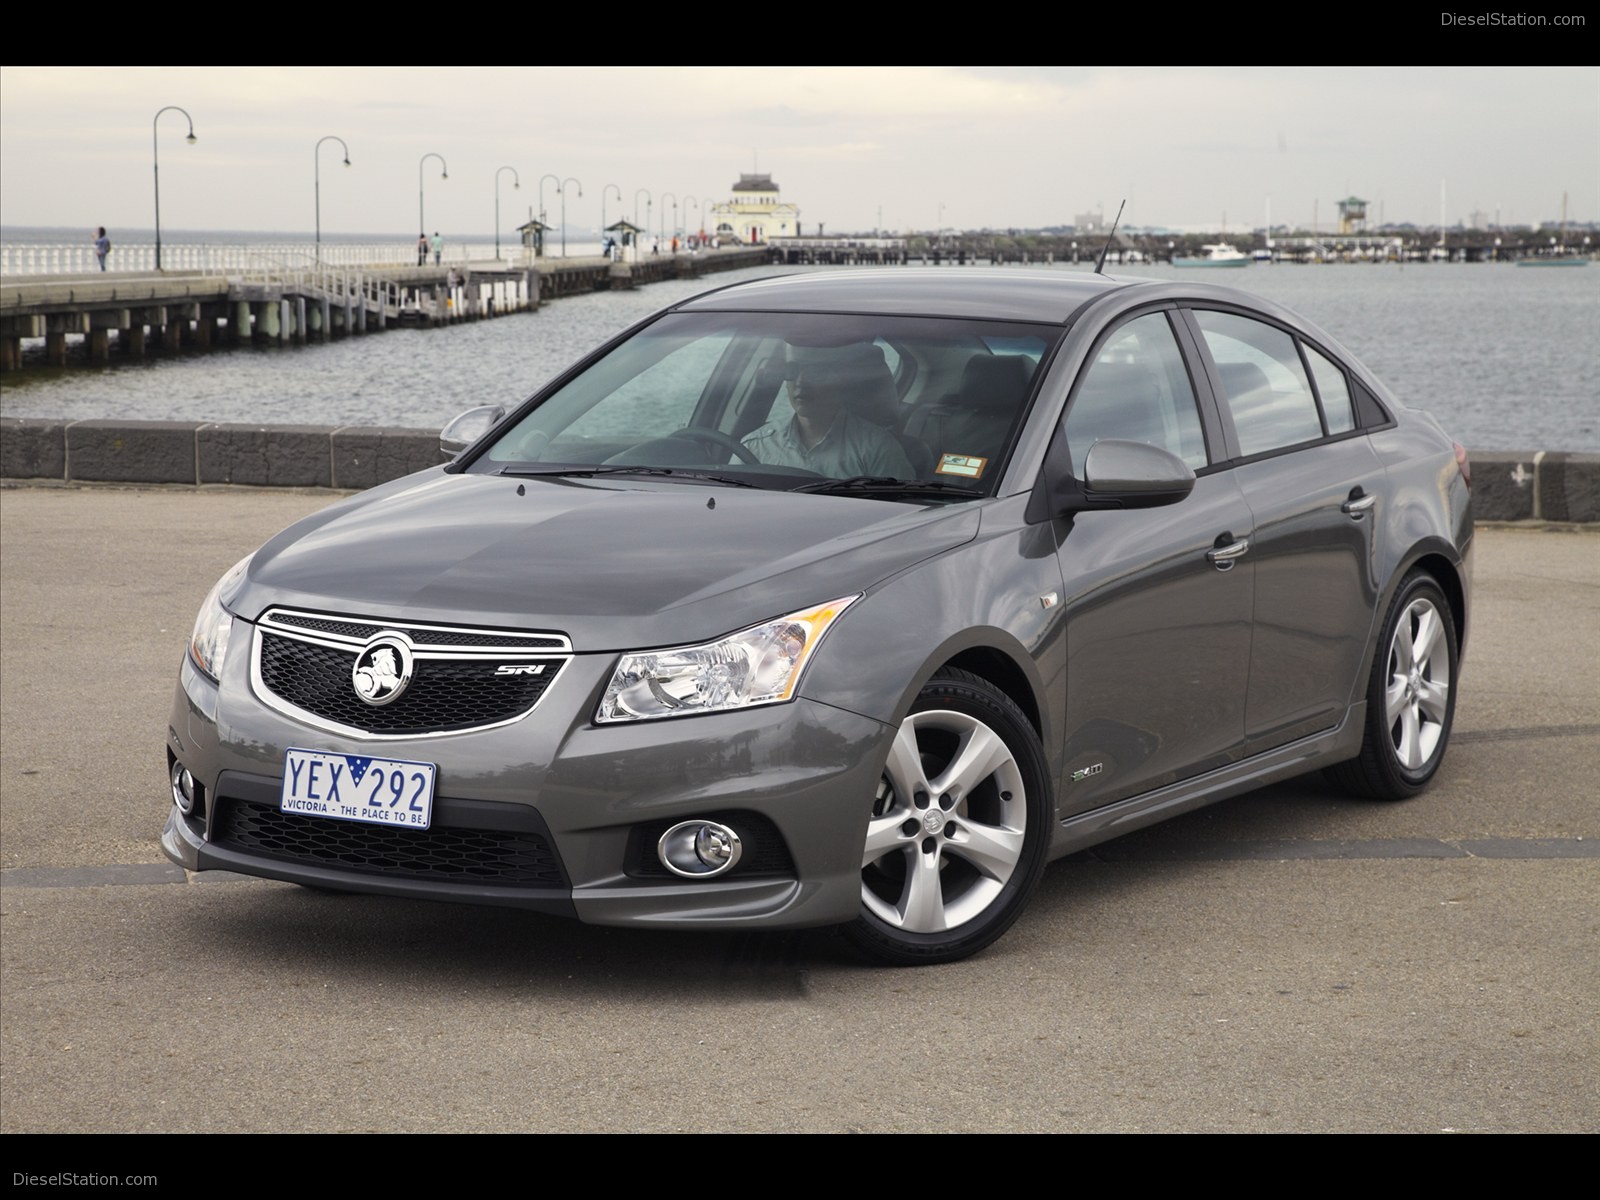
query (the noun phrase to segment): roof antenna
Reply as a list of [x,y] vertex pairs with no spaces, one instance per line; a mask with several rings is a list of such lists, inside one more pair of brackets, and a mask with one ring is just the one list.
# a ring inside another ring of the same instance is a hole
[[1105,245],[1102,250],[1094,272],[1098,274],[1104,274],[1103,265],[1125,205],[1125,197],[1119,205],[1118,212],[1107,238]]

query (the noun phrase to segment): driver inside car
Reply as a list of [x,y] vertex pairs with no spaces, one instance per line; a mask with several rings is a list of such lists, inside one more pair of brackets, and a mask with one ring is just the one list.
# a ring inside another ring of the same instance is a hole
[[[807,348],[791,346],[785,368],[785,384],[793,416],[787,420],[773,420],[745,437],[744,444],[762,463],[800,468],[838,479],[862,476],[910,479],[916,474],[901,445],[892,432],[852,411],[851,396],[861,392],[863,404],[869,391],[878,385],[862,365],[852,361],[840,347]],[[876,365],[883,367],[880,354]]]

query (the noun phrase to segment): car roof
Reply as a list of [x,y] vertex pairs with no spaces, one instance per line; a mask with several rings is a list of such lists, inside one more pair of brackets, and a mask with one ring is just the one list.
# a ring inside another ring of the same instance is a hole
[[973,269],[939,269],[908,266],[899,268],[797,273],[763,278],[717,289],[674,306],[674,311],[778,311],[913,315],[1064,323],[1088,302],[1143,281],[1119,280],[1092,273],[1036,270]]

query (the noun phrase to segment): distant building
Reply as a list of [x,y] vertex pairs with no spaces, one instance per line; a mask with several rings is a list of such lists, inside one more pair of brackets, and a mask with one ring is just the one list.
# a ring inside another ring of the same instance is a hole
[[1366,227],[1368,201],[1353,196],[1338,201],[1339,215],[1339,234],[1344,235],[1355,235],[1364,232]]
[[1079,234],[1090,233],[1100,230],[1105,226],[1103,211],[1095,211],[1086,213],[1075,214],[1073,223],[1074,229]]
[[715,233],[724,240],[733,239],[749,244],[764,243],[774,237],[794,237],[800,233],[798,205],[781,201],[779,187],[769,174],[741,173],[739,180],[732,187],[732,200],[712,206],[710,211]]
[[539,220],[530,218],[527,223],[517,226],[525,251],[533,257],[542,257],[544,253],[544,238],[550,227]]

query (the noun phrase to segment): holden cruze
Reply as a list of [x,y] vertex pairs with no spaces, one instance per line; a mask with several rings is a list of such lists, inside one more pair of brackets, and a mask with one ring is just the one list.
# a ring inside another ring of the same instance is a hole
[[1057,271],[900,270],[781,276],[714,290],[663,311],[602,347],[513,410],[474,409],[444,431],[452,461],[339,502],[280,533],[224,575],[201,606],[166,737],[172,800],[162,845],[173,861],[339,890],[522,907],[603,924],[716,929],[838,925],[869,956],[895,963],[947,962],[986,947],[1018,917],[1048,860],[1245,790],[1317,768],[1360,795],[1399,800],[1428,785],[1446,754],[1469,612],[1472,525],[1467,456],[1426,414],[1406,408],[1328,334],[1276,305],[1221,287]]

